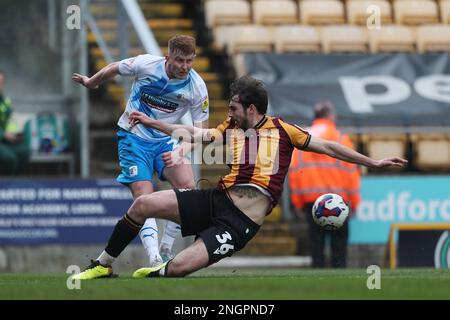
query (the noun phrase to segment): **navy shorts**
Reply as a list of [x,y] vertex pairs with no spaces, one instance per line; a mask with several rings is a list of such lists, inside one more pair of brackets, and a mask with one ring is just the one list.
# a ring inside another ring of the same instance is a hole
[[207,189],[203,190],[175,190],[178,202],[181,221],[181,231],[183,236],[195,235],[201,238],[205,242],[209,257],[209,264],[213,264],[224,258],[232,255],[243,248],[256,234],[259,230],[260,226],[252,220],[234,205],[225,192],[214,189]]

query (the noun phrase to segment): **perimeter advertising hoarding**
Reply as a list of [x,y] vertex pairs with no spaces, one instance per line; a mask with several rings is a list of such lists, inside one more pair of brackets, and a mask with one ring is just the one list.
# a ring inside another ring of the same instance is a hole
[[356,213],[350,221],[350,244],[383,244],[387,242],[391,223],[450,223],[450,176],[379,176],[377,177],[363,177],[361,183],[361,193],[362,201]]
[[12,180],[0,182],[0,245],[39,244],[81,244],[106,243],[113,228],[117,222],[127,211],[132,202],[130,191],[125,187],[112,180]]

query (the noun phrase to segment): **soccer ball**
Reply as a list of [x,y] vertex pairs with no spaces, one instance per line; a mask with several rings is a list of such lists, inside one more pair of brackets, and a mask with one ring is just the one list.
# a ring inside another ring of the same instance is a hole
[[343,198],[339,195],[331,193],[327,193],[322,195],[316,199],[312,209],[312,217],[316,224],[317,224],[326,230],[334,230],[340,228],[345,222],[349,214],[349,209],[348,205],[344,202]]

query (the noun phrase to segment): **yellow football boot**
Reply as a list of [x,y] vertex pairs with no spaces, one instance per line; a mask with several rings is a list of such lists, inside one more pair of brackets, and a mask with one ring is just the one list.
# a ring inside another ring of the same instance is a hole
[[95,260],[91,260],[91,264],[82,272],[73,276],[72,279],[78,280],[87,280],[99,278],[107,278],[114,277],[113,271],[111,266],[105,266],[101,265],[99,261]]
[[147,267],[141,268],[135,271],[132,276],[134,277],[132,278],[138,278],[155,277],[159,277],[160,275],[159,271],[164,268],[165,268],[168,262],[169,261],[167,261],[155,267]]

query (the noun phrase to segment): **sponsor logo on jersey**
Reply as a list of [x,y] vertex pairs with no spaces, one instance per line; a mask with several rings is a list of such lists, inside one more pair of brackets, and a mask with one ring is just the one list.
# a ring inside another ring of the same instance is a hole
[[151,108],[159,110],[168,113],[172,113],[176,111],[179,105],[179,104],[169,101],[160,97],[154,96],[150,94],[143,92],[140,93],[141,101]]

